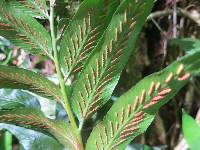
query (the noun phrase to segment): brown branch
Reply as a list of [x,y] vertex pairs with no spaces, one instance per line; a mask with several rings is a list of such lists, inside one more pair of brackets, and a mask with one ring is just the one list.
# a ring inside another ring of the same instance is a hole
[[[180,8],[178,8],[177,11],[177,15],[185,17],[191,20],[197,24],[199,27],[200,25],[200,18],[198,17],[195,16],[197,15],[194,15],[190,12],[184,9]],[[155,19],[157,18],[166,16],[171,15],[173,14],[173,10],[171,9],[167,9],[162,11],[157,11],[152,13],[147,17],[147,21],[150,21],[152,18]]]

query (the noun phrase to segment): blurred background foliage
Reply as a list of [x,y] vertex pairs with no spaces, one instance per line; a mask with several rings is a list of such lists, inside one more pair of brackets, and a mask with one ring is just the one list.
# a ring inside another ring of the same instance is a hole
[[[160,70],[181,56],[183,56],[188,45],[178,46],[174,44],[174,38],[180,39],[185,38],[200,39],[200,0],[157,0],[151,14],[148,18],[145,26],[137,42],[137,52],[132,55],[122,74],[121,78],[112,98],[114,100],[147,75]],[[200,77],[193,78],[170,103],[161,108],[155,120],[146,133],[136,138],[127,148],[128,150],[133,149],[168,149],[183,150],[188,148],[187,143],[183,137],[182,126],[182,109],[183,109],[200,123]],[[39,72],[53,79],[55,76],[55,68],[53,62],[44,57],[40,57],[27,54],[24,50],[17,47],[2,37],[0,37],[0,64],[7,65],[14,65]],[[56,0],[56,14],[58,37],[62,36],[62,32],[67,25],[70,19],[75,13],[81,2],[81,0]],[[110,108],[112,101],[109,101],[105,108],[99,112],[99,118]],[[55,115],[59,118],[63,118],[67,119],[65,112],[60,111]],[[45,27],[49,31],[49,25],[46,20],[38,19]],[[13,149],[18,149],[18,144],[16,139],[13,139]],[[1,149],[5,148],[5,141],[1,140]],[[1,139],[8,133],[1,131]],[[58,110],[62,110],[60,106],[55,109]],[[89,132],[91,127],[87,128]],[[134,143],[141,143],[139,145]]]

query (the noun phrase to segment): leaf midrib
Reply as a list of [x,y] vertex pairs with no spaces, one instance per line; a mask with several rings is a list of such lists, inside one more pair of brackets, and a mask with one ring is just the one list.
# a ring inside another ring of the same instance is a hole
[[[116,144],[111,142],[113,142],[118,138],[120,138],[119,134],[120,135],[122,129],[123,131],[123,129],[129,122],[130,121],[135,117],[134,115],[141,111],[142,111],[142,109],[144,105],[145,104],[140,104],[140,106],[138,106],[137,111],[136,110],[133,114],[132,112],[132,116],[130,116],[125,122],[124,120],[124,124],[120,127],[122,128],[119,127],[119,128],[115,135],[117,135],[113,138],[112,139],[110,144],[108,144],[107,148],[108,146],[108,150],[109,150],[109,146],[110,147],[113,145],[111,144]],[[152,96],[148,97],[145,98],[145,103],[148,103],[150,99],[157,95],[158,92],[156,90],[156,93],[153,93]],[[162,87],[163,89],[167,88],[168,85],[165,83],[161,84],[164,85]],[[119,137],[117,137],[118,135]]]
[[[87,114],[88,109],[90,105],[93,101],[92,101],[94,97],[96,90],[95,92],[96,88],[100,85],[98,84],[102,82],[100,81],[105,77],[103,76],[108,74],[106,73],[108,68],[111,67],[111,62],[114,56],[115,55],[113,55],[116,50],[120,45],[118,42],[116,47],[115,45],[114,47],[114,43],[112,49],[110,53],[110,58],[108,55],[108,58],[104,65],[105,66],[102,70],[104,71],[102,71],[100,76],[102,77],[98,78],[99,79],[97,83],[96,81],[96,86],[93,87],[95,87],[93,92],[92,93],[90,97],[92,97],[87,99],[90,99],[87,105],[86,104],[86,109],[83,109],[86,111],[83,113],[84,115],[83,114],[84,118],[83,116],[82,121],[83,123],[85,119],[85,115]],[[107,31],[108,33],[110,26],[110,24],[105,30],[102,35],[100,39],[104,39],[103,38],[105,35]],[[126,33],[123,31],[122,32],[120,33],[124,35]],[[99,46],[99,42],[101,41],[99,41],[95,48]],[[122,38],[123,39],[121,35],[119,38],[120,39],[119,42]],[[97,58],[99,58],[102,56],[98,55]],[[116,10],[116,11],[113,16],[117,14],[115,14],[118,10]],[[113,74],[116,74],[116,71],[114,71]],[[114,39],[113,39],[109,41],[114,41]],[[103,50],[102,53],[99,54],[105,53],[104,52]],[[124,30],[125,27],[123,27],[123,30]],[[127,26],[127,25],[128,24],[124,25]],[[126,49],[126,47],[123,48]],[[100,63],[99,65],[101,65]],[[105,84],[107,84],[106,82]],[[104,43],[103,44],[104,46]]]
[[91,31],[91,28],[89,32],[88,30],[89,34],[88,32],[87,37],[86,35],[84,39],[82,43],[81,41],[81,46],[79,46],[79,48],[77,50],[78,54],[77,52],[77,57],[76,57],[74,62],[71,66],[69,72],[68,70],[68,74],[66,78],[67,80],[71,74],[73,70],[78,64],[77,63],[79,59],[79,57],[82,52],[81,50],[83,50],[85,44]]
[[[90,105],[93,101],[92,101],[96,92],[97,87],[99,86],[101,82],[103,82],[102,80],[105,76],[106,75],[108,74],[106,73],[109,67],[112,67],[108,65],[111,65],[112,57],[113,59],[113,54],[118,46],[114,47],[116,48],[113,48],[110,55],[111,57],[107,59],[107,62],[106,60],[104,65],[106,66],[102,69],[101,67],[102,70],[100,76],[102,77],[96,79],[100,79],[96,82],[96,84],[93,89],[93,91],[89,99],[90,99],[88,102],[87,106],[86,104],[86,109],[83,109],[86,111],[82,114],[85,114],[82,116],[84,116],[83,120],[85,120],[85,116],[87,113],[88,109]],[[116,74],[116,70],[115,72],[112,73]],[[119,43],[118,45],[120,45]],[[99,65],[101,65],[100,63]],[[105,84],[107,84],[106,82]]]

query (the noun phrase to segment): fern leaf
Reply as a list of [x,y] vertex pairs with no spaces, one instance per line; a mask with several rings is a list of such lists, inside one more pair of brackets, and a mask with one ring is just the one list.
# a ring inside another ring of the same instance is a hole
[[109,100],[114,89],[119,79],[120,74],[126,63],[129,57],[133,51],[137,37],[145,21],[145,19],[149,13],[153,5],[153,0],[146,0],[138,2],[134,0],[126,0],[122,2],[117,11],[114,15],[110,24],[104,35],[96,48],[96,52],[91,58],[75,84],[72,95],[72,107],[82,125],[85,120],[90,117]]
[[29,108],[17,108],[19,109],[4,110],[0,110],[0,122],[2,123],[13,124],[18,126],[27,128],[44,133],[44,134],[49,135],[57,139],[60,143],[73,150],[78,150],[80,147],[79,141],[76,139],[77,135],[73,131],[71,126],[65,122],[52,120],[47,118],[41,111],[35,109]]
[[58,101],[62,100],[61,99],[61,95],[59,87],[41,75],[38,74],[27,70],[14,67],[5,66],[1,66],[0,64],[0,88],[1,88],[22,89],[31,91],[32,92],[48,98],[50,99],[54,99]]
[[19,46],[24,49],[32,53],[32,54],[43,55],[47,55],[51,58],[51,40],[49,34],[43,26],[30,16],[26,14],[22,11],[13,7],[9,2],[6,2],[3,0],[0,3],[1,7],[0,8],[0,35],[6,38],[11,41],[11,42],[17,46]]
[[62,67],[65,74],[65,78],[68,78],[70,74],[77,74],[83,67],[83,65],[86,61],[89,55],[91,54],[102,35],[105,29],[108,25],[111,17],[118,5],[118,0],[112,1],[114,0],[99,0],[93,1],[89,0],[85,0],[81,5],[78,11],[66,29],[61,41],[60,62]]
[[33,17],[43,19],[47,19],[49,18],[48,11],[49,8],[47,7],[46,0],[20,0],[18,1],[14,0],[10,0],[8,1],[10,5],[16,9],[20,9],[18,10],[23,11],[26,13],[27,13]]
[[142,133],[146,130],[153,120],[156,113],[158,109],[166,103],[173,97],[174,97],[181,88],[186,84],[188,80],[196,71],[197,67],[200,68],[200,61],[198,60],[200,56],[200,52],[197,53],[189,54],[178,61],[172,64],[163,70],[159,72],[146,77],[118,99],[107,113],[102,122],[101,122],[95,127],[90,136],[87,143],[86,150],[97,149],[111,150],[116,149],[125,149],[125,146],[129,143],[138,135]]

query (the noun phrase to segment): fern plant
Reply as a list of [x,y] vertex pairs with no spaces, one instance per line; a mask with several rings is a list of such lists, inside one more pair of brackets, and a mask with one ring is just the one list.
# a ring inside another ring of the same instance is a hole
[[[102,121],[97,121],[88,139],[85,139],[84,128],[90,118],[94,120],[98,112],[110,99],[120,77],[120,75],[131,54],[133,53],[137,38],[154,4],[154,0],[84,0],[76,13],[69,23],[61,28],[56,28],[57,23],[55,10],[56,0],[50,0],[50,4],[47,4],[45,0],[36,1],[32,0],[24,0],[20,1],[10,0],[0,0],[0,35],[11,41],[14,44],[24,49],[28,52],[36,55],[45,56],[54,61],[59,84],[54,83],[42,75],[29,70],[8,66],[0,65],[0,87],[6,90],[1,92],[0,111],[0,117],[1,127],[8,130],[20,139],[19,131],[24,130],[24,134],[32,138],[33,142],[29,141],[29,145],[27,149],[54,149],[87,150],[111,150],[118,149],[122,150],[138,135],[144,132],[152,122],[159,108],[169,101],[186,84],[190,77],[199,72],[200,60],[200,47],[192,51],[186,55],[159,72],[147,76],[115,101],[105,116]],[[36,95],[39,95],[62,105],[67,113],[68,121],[62,119],[58,120],[49,118],[42,112],[41,108],[31,104],[33,100],[38,102]],[[50,33],[37,20],[37,18],[48,20],[50,25]],[[38,132],[28,133],[27,128]],[[71,84],[66,83],[70,80]],[[38,142],[41,144],[34,144]]]

